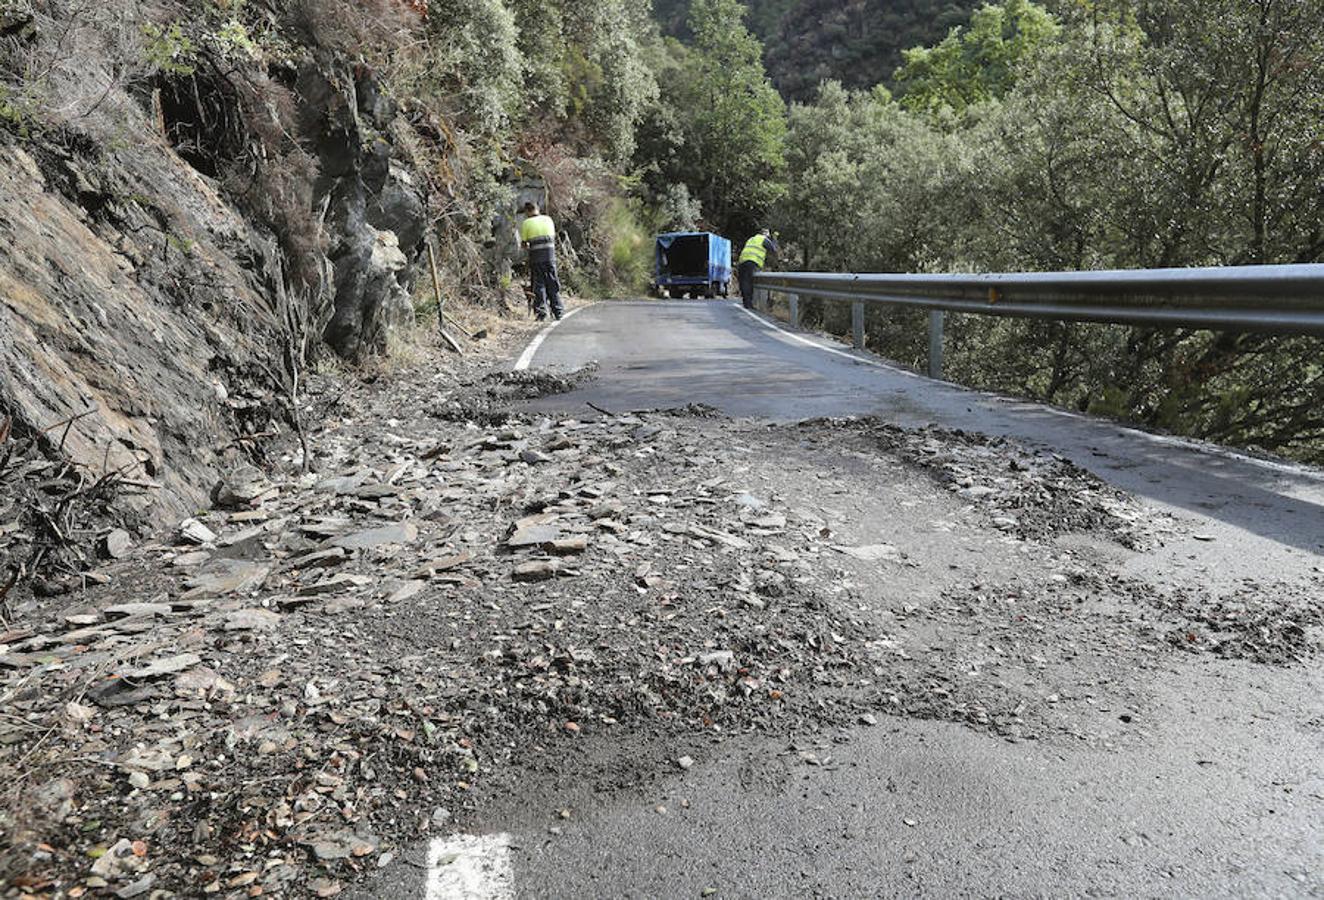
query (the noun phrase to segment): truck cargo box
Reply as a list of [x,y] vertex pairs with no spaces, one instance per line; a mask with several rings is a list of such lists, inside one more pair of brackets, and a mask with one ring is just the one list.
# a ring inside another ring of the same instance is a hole
[[656,274],[653,287],[656,296],[728,297],[732,268],[732,245],[728,239],[707,232],[676,232],[659,235],[656,241]]

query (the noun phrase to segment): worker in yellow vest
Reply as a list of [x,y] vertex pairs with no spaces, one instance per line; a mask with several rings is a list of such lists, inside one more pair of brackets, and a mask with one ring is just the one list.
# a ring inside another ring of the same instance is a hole
[[551,217],[540,214],[537,204],[529,202],[522,207],[525,218],[520,227],[520,241],[528,254],[530,274],[534,296],[536,318],[541,321],[546,319],[550,306],[550,313],[557,320],[562,319],[563,311],[556,262],[556,228]]
[[754,276],[757,271],[767,265],[769,256],[775,256],[778,252],[778,246],[767,228],[750,238],[745,245],[739,259],[738,276],[743,305],[748,309],[753,309]]

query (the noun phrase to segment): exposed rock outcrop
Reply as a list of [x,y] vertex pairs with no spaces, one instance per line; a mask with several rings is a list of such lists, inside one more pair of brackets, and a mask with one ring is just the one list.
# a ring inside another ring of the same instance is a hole
[[327,218],[333,238],[327,254],[334,271],[334,311],[324,337],[341,354],[352,357],[383,349],[389,332],[411,320],[414,267],[423,251],[426,226],[426,195],[400,156],[392,132],[404,125],[399,121],[397,104],[383,93],[374,75],[361,66],[353,73],[348,65],[323,62],[308,66],[299,77],[298,94],[308,109],[319,111],[312,139],[321,171],[315,191],[328,210]]
[[234,438],[267,429],[269,412],[252,417],[272,388],[266,371],[269,337],[276,327],[261,275],[270,250],[207,181],[182,164],[164,141],[145,128],[132,153],[112,154],[75,139],[65,148],[53,141],[0,144],[0,305],[0,414],[13,417],[20,430],[36,433],[78,416],[66,433],[60,428],[47,435],[48,447],[85,466],[92,478],[116,470],[129,480],[161,486],[148,496],[171,512],[195,509]]
[[[291,334],[295,324],[342,355],[357,359],[385,349],[391,330],[412,320],[411,294],[428,224],[426,182],[415,174],[406,151],[408,126],[370,68],[347,61],[342,53],[304,43],[292,32],[287,56],[273,63],[245,57],[224,71],[206,61],[101,87],[89,49],[87,86],[62,70],[60,87],[93,97],[80,115],[0,119],[0,425],[12,420],[15,437],[38,437],[47,455],[70,459],[94,478],[111,471],[136,485],[139,506],[174,515],[198,508],[221,471],[259,452],[262,441],[290,430],[289,375],[301,334]],[[6,30],[21,29],[35,49],[58,38],[53,10],[4,20]],[[283,181],[262,179],[294,161]],[[271,184],[290,187],[278,197]]]

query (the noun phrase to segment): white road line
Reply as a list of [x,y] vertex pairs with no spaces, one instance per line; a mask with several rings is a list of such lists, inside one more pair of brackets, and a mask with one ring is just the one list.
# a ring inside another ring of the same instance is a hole
[[[1307,478],[1324,484],[1324,471],[1308,466],[1260,459],[1225,448],[1188,439],[1156,434],[1026,400],[1020,400],[989,392],[966,388],[959,388],[972,394],[989,399],[1023,403],[1062,417],[1093,424],[1115,427],[1121,434],[1142,439],[1160,445],[1174,447],[1211,455],[1278,473]],[[742,306],[736,307],[764,326],[804,345],[863,364],[915,379],[930,380],[921,375],[879,361],[867,359],[846,351],[830,347],[789,330],[778,323]]]
[[842,357],[856,363],[886,370],[892,373],[920,380],[921,375],[879,361],[862,357],[854,353],[828,346],[787,329],[777,323],[739,304],[738,309],[766,327],[779,332],[792,340],[830,354]]
[[522,354],[514,366],[514,371],[520,371],[527,370],[538,350],[554,329],[560,324],[587,307],[579,307],[564,314],[561,320],[554,320],[535,337]]
[[515,895],[513,869],[510,858],[510,836],[506,834],[489,835],[459,835],[433,840],[429,853],[425,900],[513,900]]

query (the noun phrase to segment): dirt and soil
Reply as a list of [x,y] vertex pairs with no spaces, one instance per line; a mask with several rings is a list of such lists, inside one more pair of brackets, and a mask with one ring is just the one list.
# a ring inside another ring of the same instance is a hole
[[[1154,706],[1149,675],[1198,662],[1230,667],[1318,668],[1322,618],[1309,600],[1319,584],[1160,584],[1124,576],[1124,562],[1190,530],[1046,452],[1004,440],[853,419],[778,425],[725,419],[701,408],[604,415],[592,408],[531,415],[520,404],[594,376],[509,375],[500,364],[524,335],[518,332],[464,363],[429,351],[396,372],[318,377],[307,404],[316,472],[300,474],[292,450],[285,471],[236,471],[218,487],[212,507],[103,565],[85,592],[57,597],[11,595],[13,616],[0,640],[0,767],[8,896],[334,896],[424,838],[464,827],[541,776],[578,765],[602,792],[654,778],[656,753],[621,754],[620,748],[682,746],[752,734],[799,740],[801,763],[819,763],[813,737],[823,729],[894,716],[948,721],[1013,740],[1112,748],[1143,740]],[[596,757],[580,749],[595,744],[615,750]]]

